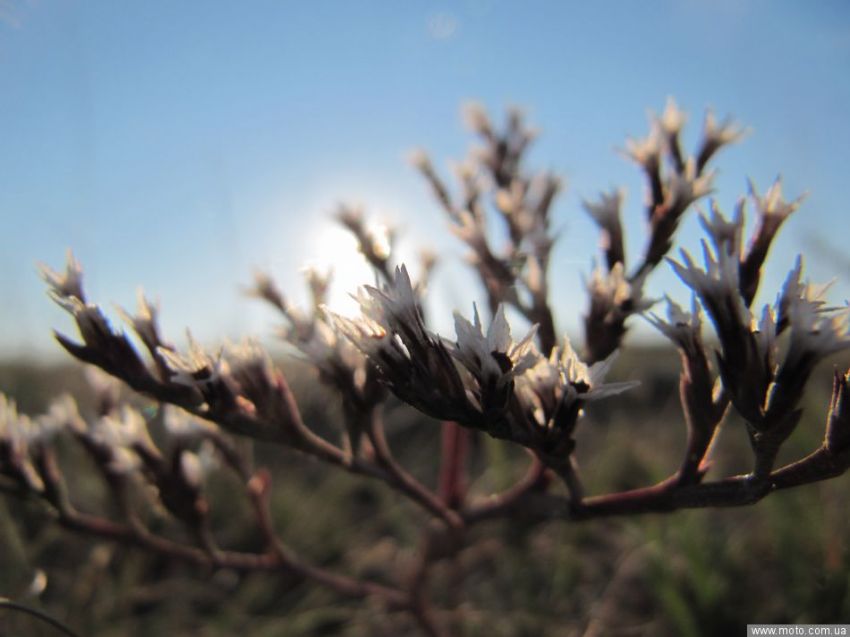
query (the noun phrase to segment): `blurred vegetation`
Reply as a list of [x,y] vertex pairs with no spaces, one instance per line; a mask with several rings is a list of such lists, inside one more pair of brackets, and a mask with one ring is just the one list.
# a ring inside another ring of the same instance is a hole
[[[526,527],[518,523],[491,522],[475,528],[470,546],[452,563],[442,563],[434,570],[434,601],[458,634],[470,637],[592,635],[740,635],[746,622],[838,623],[850,618],[850,520],[846,495],[849,477],[774,494],[756,506],[738,509],[685,511],[671,514]],[[0,594],[51,613],[82,635],[235,635],[399,635],[416,633],[408,618],[345,600],[318,586],[280,575],[205,572],[135,550],[70,534],[52,525],[48,512],[32,502],[0,498]],[[256,446],[256,462],[270,467],[273,475],[273,510],[280,535],[304,556],[326,566],[384,581],[413,561],[424,516],[377,483],[343,473],[277,447]],[[579,456],[591,493],[647,485],[674,472],[685,439],[678,399],[678,362],[675,351],[628,349],[617,363],[617,377],[642,379],[641,387],[614,400],[595,404],[579,435]],[[80,366],[46,367],[25,363],[0,364],[0,390],[15,398],[23,412],[39,413],[56,394],[71,390],[85,411],[87,391]],[[407,408],[389,403],[388,434],[399,459],[426,483],[434,485],[439,426]],[[236,486],[225,474],[213,475],[208,483],[216,538],[227,548],[252,548],[261,544]],[[480,496],[506,487],[524,471],[527,460],[522,450],[479,436],[471,459],[472,492]],[[784,463],[805,455],[820,444],[832,380],[828,364],[813,375],[803,423],[783,451]],[[304,367],[284,362],[307,419],[327,436],[334,436],[335,409]],[[67,443],[62,450],[75,502],[83,509],[103,501],[104,492],[84,456]],[[732,417],[725,425],[715,455],[718,473],[747,472],[750,455],[741,422]],[[59,635],[55,630],[17,613],[0,610],[0,635]]]

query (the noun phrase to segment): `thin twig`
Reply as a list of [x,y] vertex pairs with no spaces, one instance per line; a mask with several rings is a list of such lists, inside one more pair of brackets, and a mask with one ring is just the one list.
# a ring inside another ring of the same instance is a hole
[[70,637],[80,637],[67,626],[46,613],[35,608],[18,603],[4,597],[0,597],[0,609],[5,609],[24,613],[32,616],[56,629]]

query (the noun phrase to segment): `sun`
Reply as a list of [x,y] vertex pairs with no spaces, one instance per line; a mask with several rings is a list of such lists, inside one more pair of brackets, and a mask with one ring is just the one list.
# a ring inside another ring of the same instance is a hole
[[353,235],[333,220],[327,219],[312,232],[311,244],[305,251],[308,255],[303,267],[316,269],[321,273],[332,272],[332,279],[327,304],[333,311],[348,315],[356,314],[357,304],[351,296],[356,293],[357,289],[365,284],[375,284],[374,272],[358,249],[358,244]]

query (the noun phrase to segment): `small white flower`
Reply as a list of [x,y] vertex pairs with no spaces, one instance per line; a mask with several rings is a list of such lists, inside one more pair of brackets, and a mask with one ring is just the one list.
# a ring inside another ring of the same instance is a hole
[[44,437],[50,437],[67,427],[75,430],[79,430],[84,422],[79,413],[76,402],[70,394],[63,394],[51,402],[47,412],[38,418],[38,424]]
[[43,263],[39,265],[40,274],[45,281],[51,288],[50,293],[56,297],[62,298],[67,297],[74,297],[84,301],[84,294],[82,286],[82,269],[80,264],[75,258],[69,249],[67,253],[65,272],[61,273],[53,270]]
[[255,371],[270,378],[274,371],[274,366],[269,355],[259,344],[255,339],[245,338],[239,344],[227,342],[223,348],[221,356],[228,365],[228,371],[235,375],[244,370],[250,373]]
[[473,131],[487,136],[492,135],[492,126],[488,115],[483,105],[477,102],[466,102],[462,108],[462,114],[463,120],[466,126]]
[[458,313],[454,314],[457,343],[452,355],[481,382],[492,379],[502,383],[532,367],[539,356],[533,345],[533,339],[537,329],[536,325],[517,343],[513,342],[509,325],[505,316],[504,305],[500,304],[485,337],[477,308],[474,304],[474,324],[470,322]]
[[318,268],[308,266],[302,270],[313,300],[314,307],[318,307],[325,302],[333,276],[333,270],[329,268],[325,272],[320,272]]
[[106,415],[97,421],[89,433],[95,439],[120,446],[130,447],[137,445],[148,447],[154,446],[149,434],[146,420],[140,411],[128,405],[122,405],[119,412]]
[[666,184],[665,204],[668,210],[683,211],[692,203],[711,192],[715,172],[704,173],[697,176],[693,157],[686,160],[684,172],[680,173],[675,171],[669,175]]
[[4,394],[0,392],[0,442],[4,442],[14,447],[22,445],[26,440],[28,436],[27,432],[31,427],[28,417],[18,413],[15,401]]
[[841,309],[823,308],[823,303],[817,292],[809,292],[810,285],[806,285],[801,295],[791,299],[787,311],[788,318],[791,329],[791,342],[788,357],[792,358],[792,353],[796,354],[804,352],[819,359],[850,347],[850,306]]
[[220,379],[222,371],[222,363],[221,352],[215,357],[210,356],[192,337],[187,331],[189,346],[188,354],[183,356],[170,349],[162,347],[156,349],[162,357],[166,365],[172,373],[171,381],[178,384],[198,388],[204,388]]
[[673,97],[671,95],[667,100],[664,111],[657,121],[662,130],[669,135],[680,133],[687,120],[687,116],[684,112],[680,110]]
[[450,226],[450,231],[461,240],[473,248],[481,248],[486,247],[486,236],[482,221],[474,216],[470,211],[463,210],[458,213],[454,223]]
[[433,171],[433,165],[427,152],[421,148],[413,148],[407,155],[407,159],[408,163],[421,172],[429,173]]
[[763,196],[759,195],[756,187],[752,180],[748,181],[750,194],[760,214],[767,217],[775,217],[779,219],[785,219],[798,208],[807,195],[806,192],[794,200],[789,202],[783,198],[781,177],[777,177],[773,183]]
[[140,287],[137,293],[137,310],[135,315],[131,315],[120,307],[118,309],[118,313],[126,323],[130,325],[141,338],[144,343],[149,346],[156,346],[159,341],[157,316],[158,314],[158,304],[151,304],[145,296],[143,291]]
[[631,283],[627,280],[622,262],[618,262],[611,270],[607,271],[600,267],[596,267],[591,274],[590,280],[585,282],[586,287],[591,298],[591,304],[617,311],[626,311],[626,305],[629,311],[639,312],[649,309],[656,301],[643,297],[642,287],[644,279],[642,276]]
[[470,156],[463,160],[459,161],[451,161],[450,168],[460,182],[466,186],[473,189],[477,192],[481,187],[482,176],[479,164]]
[[[327,309],[323,308],[335,330],[346,337],[357,349],[370,358],[377,359],[383,351],[393,355],[401,351],[397,346],[395,341],[384,326],[365,315],[353,319],[336,314]],[[321,343],[318,343],[317,354],[321,355]],[[405,349],[402,358],[407,358]]]
[[77,430],[78,434],[109,453],[108,469],[117,474],[130,474],[141,466],[141,460],[136,449],[144,449],[155,455],[158,451],[149,434],[146,420],[138,410],[127,405],[122,405],[120,411],[110,413],[90,423],[81,423]]
[[44,484],[35,467],[30,456],[30,448],[32,444],[38,441],[41,436],[41,429],[38,424],[27,416],[18,413],[15,401],[0,392],[0,451],[4,451],[5,460],[11,462],[11,467],[30,489],[41,492],[44,488]]
[[16,403],[0,393],[0,440],[6,439],[16,448],[23,453],[32,446],[46,442],[73,420],[79,418],[74,401],[70,396],[64,395],[53,401],[49,407],[48,412],[36,418],[32,418],[17,411]]
[[264,300],[285,313],[287,310],[287,305],[284,297],[271,276],[267,273],[260,271],[254,271],[254,285],[244,291],[247,295]]
[[566,382],[575,389],[582,399],[586,401],[597,400],[621,393],[638,385],[638,381],[633,381],[604,384],[604,380],[617,357],[618,353],[614,352],[605,359],[589,366],[581,360],[571,345],[569,339],[565,337],[563,349],[560,358],[560,362]]
[[418,298],[405,265],[396,268],[392,280],[381,289],[369,286],[360,291],[357,298],[364,315],[387,330],[412,341],[425,340],[427,335]]
[[218,430],[217,426],[210,422],[193,417],[183,410],[177,407],[171,406],[166,406],[163,416],[163,424],[167,432],[172,436],[176,438],[189,438],[204,437]]
[[[616,357],[616,352],[607,358],[588,367],[578,356],[571,346],[569,339],[565,337],[563,348],[555,348],[548,359],[540,357],[534,366],[518,377],[516,383],[518,398],[538,426],[548,428],[553,427],[562,414],[572,413],[574,418],[578,416],[578,411],[567,412],[577,400],[588,402],[616,395],[636,386],[638,382],[604,383],[604,379]],[[575,423],[562,423],[571,426]]]
[[734,305],[736,314],[742,322],[746,314],[746,308],[739,294],[739,263],[736,257],[721,250],[717,255],[713,254],[706,241],[702,239],[701,244],[703,252],[704,267],[701,268],[695,264],[690,254],[685,249],[679,250],[683,265],[669,258],[668,261],[678,276],[705,301],[710,298],[715,299],[728,296],[738,298]]
[[641,139],[627,138],[626,143],[626,148],[622,151],[625,156],[646,169],[657,167],[659,163],[663,146],[663,142],[660,129],[657,123],[653,122],[650,133],[647,137]]
[[594,221],[603,229],[609,229],[620,225],[620,212],[623,199],[623,192],[620,188],[606,192],[600,193],[598,201],[594,202],[587,200],[582,200],[582,205]]
[[810,310],[816,313],[829,312],[840,308],[827,307],[826,293],[835,281],[831,281],[823,284],[813,284],[807,281],[803,283],[802,274],[802,258],[799,254],[796,258],[794,267],[790,270],[781,290],[777,297],[776,304],[778,315],[778,321],[783,327],[789,320],[792,307],[797,306],[802,302],[810,306]]
[[204,441],[197,452],[182,449],[179,460],[181,473],[187,484],[195,490],[199,490],[203,485],[206,478],[218,465],[217,459],[214,446],[210,441]]
[[745,200],[740,198],[735,207],[735,215],[731,222],[727,220],[714,200],[710,204],[710,217],[703,213],[699,215],[699,220],[704,229],[711,239],[718,252],[722,249],[729,254],[734,256],[740,260],[744,215]]
[[181,474],[188,485],[194,489],[200,489],[203,482],[204,476],[200,461],[197,454],[189,450],[181,450],[179,461]]
[[705,113],[703,135],[705,145],[717,148],[729,144],[736,143],[745,137],[749,131],[736,124],[729,117],[719,124],[713,111],[710,109]]
[[402,265],[396,268],[392,280],[381,289],[370,286],[360,289],[355,297],[361,309],[361,316],[353,319],[341,316],[323,308],[333,327],[345,336],[357,349],[377,363],[385,358],[396,363],[410,362],[411,356],[410,349],[428,349],[435,338],[426,330],[421,310],[406,267]]
[[654,313],[645,314],[646,319],[657,329],[675,344],[681,347],[689,348],[694,340],[700,338],[702,322],[701,317],[701,309],[695,295],[692,295],[691,312],[687,312],[669,297],[665,296],[667,304],[667,322]]
[[763,361],[772,373],[777,349],[776,341],[777,333],[777,325],[774,309],[767,305],[763,307],[761,320],[756,324],[755,317],[752,317],[750,332],[754,335],[754,339],[759,355],[759,360]]

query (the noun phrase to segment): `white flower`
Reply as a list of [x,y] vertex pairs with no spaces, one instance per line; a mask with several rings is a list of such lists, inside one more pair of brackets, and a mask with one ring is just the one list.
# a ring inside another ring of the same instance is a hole
[[789,202],[783,198],[781,177],[777,177],[773,183],[763,196],[759,195],[755,185],[751,180],[748,181],[750,194],[753,199],[760,214],[767,217],[774,217],[778,219],[785,219],[798,208],[807,195],[806,192],[794,200]]
[[447,346],[440,338],[426,329],[420,307],[405,266],[397,267],[391,281],[380,290],[371,286],[361,289],[356,298],[360,304],[361,316],[354,319],[343,317],[326,311],[327,316],[337,330],[349,339],[354,346],[366,355],[379,380],[401,399],[428,414],[441,419],[449,419],[482,426],[480,413],[475,413],[464,385]]
[[797,306],[797,312],[803,311],[799,308],[801,301],[809,306],[809,311],[820,313],[832,311],[840,308],[827,307],[826,293],[835,281],[831,281],[823,284],[814,284],[802,281],[802,257],[797,255],[794,266],[789,273],[777,298],[776,303],[779,325],[784,328],[789,321],[792,307]]
[[533,367],[517,378],[515,392],[517,397],[534,425],[543,428],[548,428],[552,426],[564,402],[566,388],[561,368],[558,362],[558,351],[556,347],[549,359],[541,357]]
[[462,115],[465,125],[474,132],[488,136],[492,135],[492,126],[488,115],[483,105],[477,102],[467,102],[462,107]]
[[805,353],[814,356],[816,360],[840,351],[850,348],[850,307],[845,307],[839,310],[822,308],[822,302],[815,293],[809,293],[810,286],[806,285],[802,295],[791,299],[788,309],[788,318],[791,329],[791,341],[788,358],[792,358],[792,354]]
[[143,449],[152,455],[157,455],[158,451],[149,434],[146,420],[137,409],[123,404],[120,410],[106,415],[90,423],[80,422],[76,428],[78,434],[109,454],[107,465],[108,469],[117,474],[130,474],[141,466],[141,460],[136,450]]
[[[704,259],[704,269],[697,266],[688,252],[683,249],[679,251],[683,264],[667,259],[676,273],[701,299],[706,308],[715,320],[722,318],[731,318],[739,324],[747,324],[749,320],[749,313],[739,292],[739,263],[737,257],[722,249],[715,256],[704,239],[701,243]],[[732,311],[732,317],[725,317],[730,310]]]
[[406,267],[396,267],[392,280],[381,289],[369,286],[360,289],[355,297],[361,309],[361,316],[352,319],[338,315],[325,308],[323,310],[334,328],[343,335],[360,351],[380,367],[399,365],[406,368],[414,355],[422,354],[433,347],[438,339],[426,330],[420,306]]
[[427,152],[421,148],[415,148],[408,152],[406,159],[408,163],[418,170],[425,173],[429,173],[433,171],[433,166]]
[[2,462],[8,462],[12,471],[25,481],[28,487],[36,491],[43,491],[44,485],[32,461],[31,452],[34,447],[45,443],[67,425],[74,426],[81,420],[77,411],[76,405],[70,396],[62,395],[51,403],[48,412],[34,419],[18,412],[15,401],[0,392],[0,469],[5,469]]
[[764,361],[768,371],[772,374],[775,366],[774,362],[776,355],[777,347],[776,343],[777,331],[777,324],[774,309],[767,305],[763,307],[761,320],[756,324],[755,317],[752,317],[750,331],[753,335],[760,361]]
[[604,380],[617,357],[617,352],[613,353],[605,359],[589,366],[580,359],[570,343],[569,339],[565,337],[564,345],[560,358],[560,363],[564,373],[566,382],[573,387],[584,401],[597,400],[621,393],[638,385],[638,381],[633,381],[604,384]]
[[250,373],[257,373],[270,378],[274,372],[274,366],[269,355],[259,344],[255,339],[245,338],[239,344],[227,342],[223,348],[221,356],[227,363],[229,372],[235,376],[243,372]]
[[485,337],[477,308],[474,304],[474,324],[470,322],[458,313],[454,314],[457,343],[452,355],[481,382],[492,379],[502,383],[532,367],[539,357],[533,346],[533,339],[537,329],[536,325],[517,343],[513,342],[509,325],[505,316],[504,305],[500,304]]
[[15,401],[4,394],[0,393],[0,441],[10,445],[14,448],[19,448],[24,445],[28,437],[28,433],[32,426],[29,418],[18,413]]
[[591,298],[591,304],[608,310],[629,311],[639,312],[649,309],[656,301],[652,299],[643,298],[642,287],[645,277],[640,277],[630,283],[626,278],[623,263],[619,261],[609,272],[598,266],[593,270],[590,280],[585,282],[586,287]]
[[264,300],[278,309],[283,312],[287,312],[287,304],[282,294],[271,276],[267,273],[260,271],[254,271],[254,285],[246,290],[247,295]]
[[45,281],[51,288],[50,293],[55,297],[63,298],[66,297],[74,297],[84,301],[84,294],[82,286],[82,269],[80,264],[74,257],[72,252],[68,250],[67,255],[65,272],[61,273],[53,270],[44,264],[40,264],[39,268],[40,274]]
[[748,134],[748,130],[736,124],[729,117],[719,124],[713,111],[709,109],[705,113],[703,134],[705,145],[715,148],[729,144],[736,143]]
[[623,192],[620,188],[606,192],[600,193],[598,202],[593,202],[586,200],[582,200],[582,205],[594,221],[603,229],[608,229],[620,225],[620,212],[623,199]]
[[324,272],[320,272],[317,267],[308,266],[302,270],[313,300],[314,307],[318,307],[325,302],[331,282],[333,278],[333,269],[328,269]]
[[657,120],[659,125],[663,131],[669,135],[679,134],[687,120],[687,115],[679,109],[673,97],[671,95],[667,100],[663,113]]
[[627,138],[626,143],[626,148],[622,151],[625,156],[646,169],[653,169],[659,165],[663,142],[658,124],[653,122],[649,135],[642,139]]
[[695,340],[700,338],[702,322],[701,317],[701,309],[695,295],[692,295],[691,312],[687,312],[669,297],[665,296],[667,304],[667,322],[654,313],[644,315],[649,322],[675,344],[688,350]]
[[63,394],[51,402],[46,413],[40,416],[37,420],[42,437],[47,438],[52,436],[59,432],[66,427],[76,430],[78,430],[82,427],[84,422],[79,413],[76,402],[70,394]]
[[217,426],[210,422],[193,417],[183,410],[179,408],[169,405],[164,407],[164,412],[162,421],[166,431],[172,436],[176,438],[189,438],[202,437],[214,433],[218,430]]
[[668,178],[666,184],[665,204],[668,210],[684,211],[689,205],[712,191],[712,183],[715,173],[714,171],[697,175],[693,157],[686,161],[684,170],[680,173],[675,170]]
[[162,357],[166,365],[172,373],[171,381],[178,384],[201,389],[205,388],[220,379],[222,371],[222,365],[221,352],[215,358],[207,354],[199,344],[192,338],[191,333],[187,332],[189,347],[188,355],[183,356],[168,348],[158,347],[157,351]]
[[[11,471],[24,481],[29,488],[35,491],[43,491],[44,484],[35,467],[30,456],[30,447],[39,437],[40,432],[37,424],[27,416],[18,413],[15,401],[0,393],[0,462],[9,462]],[[1,469],[7,469],[0,464]]]
[[[385,327],[367,316],[362,316],[352,319],[332,312],[325,307],[324,310],[334,329],[344,336],[360,351],[365,355],[377,360],[383,351],[394,357],[400,354],[402,358],[408,359],[407,350],[389,333]],[[322,342],[317,342],[316,347],[316,354],[321,355]]]
[[214,445],[209,441],[205,441],[196,452],[184,449],[180,453],[179,462],[181,474],[188,485],[195,490],[199,490],[203,485],[205,479],[217,465],[217,460]]
[[559,422],[559,418],[568,417],[574,419],[578,417],[578,411],[570,408],[578,401],[587,402],[601,399],[621,393],[638,385],[637,382],[604,383],[604,379],[616,357],[616,352],[604,360],[589,366],[581,360],[571,346],[569,339],[565,337],[563,348],[555,348],[548,359],[540,357],[534,366],[517,378],[517,395],[521,402],[538,426],[548,428],[555,426],[572,426],[575,422]]
[[110,414],[97,421],[94,436],[100,436],[105,440],[128,446],[140,445],[153,447],[148,431],[146,420],[140,411],[128,405],[122,405],[120,411],[116,414]]
[[481,248],[486,247],[486,236],[482,221],[474,216],[470,211],[463,210],[458,213],[454,223],[450,227],[450,231],[461,240],[474,248]]
[[735,207],[735,215],[731,221],[727,220],[714,200],[710,204],[710,217],[703,213],[699,215],[699,220],[704,229],[711,239],[717,251],[723,250],[729,254],[734,256],[740,260],[745,200],[740,198]]
[[124,321],[130,325],[148,347],[156,347],[159,341],[157,317],[159,308],[157,304],[151,304],[146,298],[141,287],[137,292],[137,311],[135,315],[131,315],[120,307],[118,308],[118,312]]

